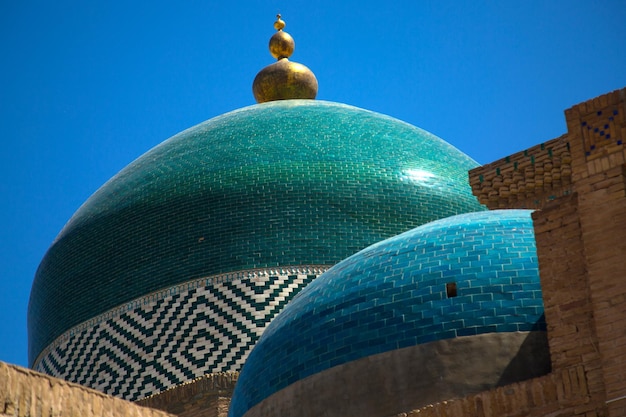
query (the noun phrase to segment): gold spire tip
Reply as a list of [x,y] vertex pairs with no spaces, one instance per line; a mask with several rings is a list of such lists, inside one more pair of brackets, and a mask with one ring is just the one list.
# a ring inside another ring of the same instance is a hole
[[286,24],[281,18],[281,14],[277,14],[276,19],[277,17],[277,19],[274,24],[274,28],[278,31],[281,31],[286,25]]
[[278,60],[290,57],[295,49],[295,41],[288,33],[282,30],[287,24],[281,19],[281,15],[278,13],[276,22],[274,23],[274,27],[277,31],[271,38],[269,44],[269,49],[272,56]]
[[271,37],[269,44],[270,53],[278,61],[261,70],[254,79],[253,86],[253,91],[256,101],[260,103],[270,101],[290,99],[313,99],[317,96],[318,85],[314,74],[305,65],[289,61],[289,57],[294,53],[295,45],[294,39],[286,32],[282,30],[286,25],[279,13],[273,27],[278,31]]

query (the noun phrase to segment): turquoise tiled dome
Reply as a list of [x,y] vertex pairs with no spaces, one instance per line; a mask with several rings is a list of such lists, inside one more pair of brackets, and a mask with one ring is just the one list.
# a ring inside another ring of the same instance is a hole
[[184,131],[146,153],[116,175],[83,204],[56,238],[36,273],[29,305],[29,355],[31,364],[45,347],[72,327],[137,297],[181,282],[218,273],[287,265],[332,265],[368,245],[433,220],[460,213],[482,210],[467,185],[467,171],[478,164],[434,135],[389,117],[337,103],[293,100],[256,105],[229,113]]
[[[230,417],[241,417],[251,408],[292,384],[328,370],[366,357],[413,346],[465,336],[545,330],[545,325],[532,220],[528,210],[503,210],[458,215],[430,223],[369,247],[339,263],[303,289],[270,324],[250,354],[239,378],[231,404]],[[467,377],[463,370],[471,359],[460,353],[454,365],[459,373],[452,383],[457,383]],[[335,373],[329,382],[311,382],[319,392],[309,392],[312,397],[322,398],[321,388],[345,378]],[[387,373],[409,385],[396,369]],[[534,351],[529,356],[539,363],[542,352]],[[544,354],[539,373],[550,363]],[[304,399],[309,394],[305,391],[291,396]],[[507,382],[514,382],[520,375],[507,375]],[[328,389],[340,392],[342,387],[337,385]],[[435,355],[428,354],[427,361],[435,361]],[[436,384],[434,380],[422,382],[427,385]],[[425,372],[424,368],[410,376]],[[487,358],[481,352],[480,361]],[[548,351],[543,343],[540,350]],[[422,395],[420,389],[413,396]]]

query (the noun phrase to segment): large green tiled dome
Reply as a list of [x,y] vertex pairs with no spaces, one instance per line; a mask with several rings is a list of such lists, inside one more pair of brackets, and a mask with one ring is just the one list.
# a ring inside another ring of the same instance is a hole
[[467,171],[477,165],[473,160],[434,135],[392,118],[346,105],[310,100],[287,100],[252,106],[217,117],[178,134],[140,157],[105,184],[75,213],[49,249],[36,274],[29,306],[29,352],[31,365],[43,349],[74,326],[138,297],[182,282],[224,272],[299,265],[331,265],[372,244],[425,223],[459,213],[482,210],[468,187]]

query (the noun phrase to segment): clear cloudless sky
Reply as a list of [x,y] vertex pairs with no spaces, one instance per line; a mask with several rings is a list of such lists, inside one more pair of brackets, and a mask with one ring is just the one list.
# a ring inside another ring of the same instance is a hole
[[626,0],[530,0],[441,0],[371,1],[367,0],[143,1],[3,0],[0,4],[0,360],[27,366],[27,307],[32,278],[49,245],[77,208],[101,185],[138,156],[178,132],[217,115],[255,103],[250,86],[258,70],[273,62],[267,48],[276,12],[281,12],[297,45],[291,60],[305,64],[315,72],[320,85],[318,99],[342,102],[394,116],[438,135],[483,164],[566,133],[563,111],[580,102],[626,86]]

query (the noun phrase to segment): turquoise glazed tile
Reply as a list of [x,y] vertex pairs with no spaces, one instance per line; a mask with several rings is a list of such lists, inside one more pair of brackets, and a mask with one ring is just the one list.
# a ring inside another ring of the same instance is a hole
[[434,135],[392,118],[342,104],[305,100],[290,100],[251,106],[215,118],[176,135],[137,159],[95,192],[73,216],[49,248],[35,276],[29,307],[29,360],[31,365],[43,349],[67,330],[110,309],[148,293],[183,282],[220,273],[266,267],[294,265],[332,265],[371,244],[430,221],[456,214],[484,210],[472,195],[467,179],[467,171],[477,166],[476,162]]
[[[545,330],[545,323],[532,221],[528,210],[503,210],[458,215],[433,222],[369,247],[334,266],[302,290],[270,324],[252,351],[242,370],[232,399],[230,417],[239,417],[256,404],[292,383],[337,365],[387,351],[445,339],[489,333]],[[456,283],[457,295],[448,294],[446,283]],[[510,261],[516,267],[507,272],[499,266]],[[443,280],[439,278],[441,270],[452,272]],[[324,363],[318,362],[318,352],[323,351]],[[348,322],[343,320],[345,311],[350,311]]]

